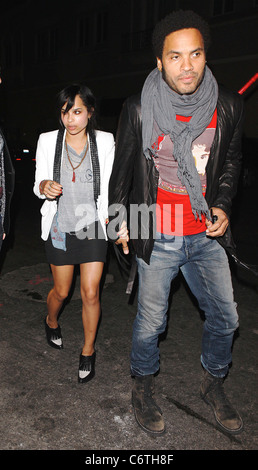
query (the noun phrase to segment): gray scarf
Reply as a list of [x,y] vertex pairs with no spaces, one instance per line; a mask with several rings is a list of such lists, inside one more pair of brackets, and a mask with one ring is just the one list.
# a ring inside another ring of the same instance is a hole
[[[142,111],[142,125],[143,151],[147,159],[152,154],[156,155],[156,149],[151,146],[158,136],[153,136],[154,128],[153,123],[156,122],[161,132],[170,136],[174,146],[174,157],[178,164],[178,176],[183,185],[185,186],[189,196],[193,213],[197,219],[197,214],[200,219],[203,212],[210,220],[209,210],[205,199],[202,194],[202,189],[199,175],[195,166],[194,160],[191,149],[193,140],[202,134],[211,121],[213,115],[217,104],[218,94],[218,86],[216,81],[209,68],[206,66],[203,80],[196,92],[190,95],[181,95],[172,90],[163,79],[161,73],[158,69],[154,69],[147,78],[144,84],[141,97]],[[187,117],[192,116],[190,122],[184,122],[176,120],[176,114]]]

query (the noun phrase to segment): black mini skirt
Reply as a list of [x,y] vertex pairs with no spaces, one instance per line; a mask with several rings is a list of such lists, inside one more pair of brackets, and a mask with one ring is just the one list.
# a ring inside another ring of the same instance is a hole
[[[45,250],[48,263],[56,266],[71,265],[93,262],[106,262],[107,246],[107,242],[104,236],[103,230],[100,223],[95,223],[95,230],[96,238],[89,238],[87,235],[87,231],[85,231],[85,236],[81,235],[79,238],[76,234],[66,233],[66,251],[53,246],[50,234],[45,244]],[[90,232],[90,236],[92,237],[92,232]]]

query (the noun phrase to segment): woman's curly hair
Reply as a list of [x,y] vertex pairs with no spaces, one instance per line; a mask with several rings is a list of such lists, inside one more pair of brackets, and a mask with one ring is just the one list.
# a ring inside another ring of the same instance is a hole
[[200,31],[203,38],[204,44],[205,52],[207,52],[210,42],[210,31],[208,23],[196,13],[190,10],[179,10],[169,14],[156,25],[153,32],[152,39],[153,50],[156,57],[161,58],[163,51],[164,43],[166,36],[176,31],[183,29],[190,28],[194,28]]

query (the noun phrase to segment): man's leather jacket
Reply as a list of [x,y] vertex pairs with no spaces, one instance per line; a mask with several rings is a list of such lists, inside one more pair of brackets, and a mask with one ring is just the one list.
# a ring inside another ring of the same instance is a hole
[[13,195],[15,182],[15,172],[10,154],[3,134],[0,128],[0,133],[3,139],[4,145],[3,149],[4,155],[4,167],[3,172],[4,170],[5,186],[5,211],[4,220],[2,221],[3,227],[4,234],[8,234],[10,229],[10,210],[11,200]]
[[[152,158],[146,159],[142,151],[141,103],[140,94],[130,97],[125,102],[120,117],[116,140],[116,150],[114,164],[109,186],[109,206],[115,205],[121,216],[121,206],[126,207],[128,211],[130,204],[145,205],[150,206],[156,203],[158,182],[159,176]],[[236,193],[241,166],[241,143],[243,116],[243,100],[237,93],[230,92],[219,86],[219,94],[217,106],[217,125],[214,139],[206,168],[207,182],[206,199],[209,207],[219,207],[230,217],[232,200]],[[135,250],[138,257],[143,258],[145,262],[149,263],[155,236],[155,210],[149,217],[149,237],[142,238],[138,232],[138,237],[131,238]],[[230,253],[234,253],[234,244],[229,226],[224,236],[217,239]],[[112,213],[108,220],[112,221]],[[139,232],[141,227],[139,223]]]

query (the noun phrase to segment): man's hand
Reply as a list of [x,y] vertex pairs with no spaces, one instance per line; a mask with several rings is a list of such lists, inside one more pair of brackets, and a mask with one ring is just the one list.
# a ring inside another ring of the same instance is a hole
[[118,233],[117,234],[119,238],[118,239],[115,243],[118,244],[116,245],[122,244],[122,247],[124,254],[128,254],[129,252],[128,241],[129,243],[129,237],[128,232],[127,225],[125,221],[123,221],[120,229]]
[[206,219],[206,224],[207,228],[206,232],[207,236],[212,237],[218,237],[224,235],[225,232],[229,224],[229,221],[227,216],[225,212],[221,209],[214,207],[211,208],[211,209],[213,216],[217,216],[218,220],[214,223]]

